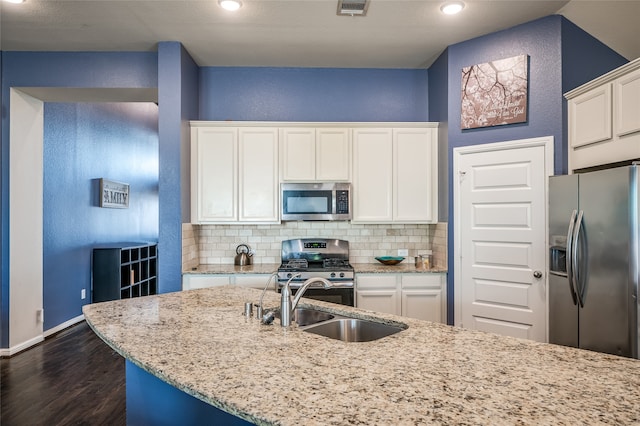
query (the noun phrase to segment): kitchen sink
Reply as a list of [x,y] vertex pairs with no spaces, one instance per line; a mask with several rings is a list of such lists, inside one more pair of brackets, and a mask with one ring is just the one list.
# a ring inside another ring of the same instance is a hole
[[401,331],[405,328],[354,318],[339,318],[304,328],[304,331],[327,337],[333,339],[349,342],[365,342],[377,340]]
[[[332,314],[325,312],[313,309],[305,308],[296,308],[294,311],[293,319],[300,327],[315,324],[321,322],[327,321],[336,318]],[[280,314],[279,312],[275,314],[277,318],[280,318]]]

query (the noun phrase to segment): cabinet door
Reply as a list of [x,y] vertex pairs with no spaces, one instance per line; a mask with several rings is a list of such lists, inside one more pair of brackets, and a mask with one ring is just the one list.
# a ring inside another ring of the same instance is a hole
[[401,315],[397,308],[399,300],[397,290],[363,290],[357,292],[356,303],[356,307],[382,313],[387,313],[397,315]]
[[282,146],[282,181],[311,181],[315,180],[316,151],[315,128],[281,128]]
[[192,211],[192,223],[218,222],[229,222],[237,220],[237,182],[236,178],[237,150],[237,128],[192,128],[192,168],[191,175]]
[[612,128],[611,123],[612,117],[611,84],[605,84],[573,99],[569,101],[569,123],[570,145],[574,148],[593,143],[608,140],[612,138]]
[[343,128],[323,128],[316,130],[316,163],[315,167],[316,173],[315,180],[326,181],[349,181],[351,176],[351,157],[350,130]]
[[626,135],[640,131],[640,70],[637,70],[625,76],[621,77],[614,82],[614,97],[616,105],[616,135],[621,136]]
[[[258,289],[263,290],[271,276],[271,274],[235,274],[235,284],[240,287],[245,287]],[[270,288],[266,291],[274,291],[274,282],[278,281],[274,279],[270,284]]]
[[401,279],[401,310],[403,316],[435,322],[446,322],[445,309],[446,311],[445,296],[446,274],[434,273],[422,274],[402,274]]
[[401,315],[401,303],[400,305],[398,274],[356,274],[356,307],[379,312],[389,313],[397,315]]
[[442,290],[402,290],[402,296],[401,300],[402,310],[402,315],[413,318],[435,322],[443,322],[442,309]]
[[353,201],[354,212],[353,217],[353,222],[360,222],[387,223],[392,221],[392,192],[393,172],[392,168],[393,152],[392,133],[391,129],[379,128],[375,129],[353,129],[353,150],[354,154],[353,167],[354,194]]
[[395,222],[427,223],[437,221],[437,144],[434,129],[413,128],[394,129],[393,134],[394,163],[393,174],[393,218]]
[[239,222],[266,222],[275,223],[279,222],[278,153],[277,128],[240,128],[238,133],[239,143]]
[[228,285],[230,284],[230,275],[205,274],[201,275],[189,274],[184,274],[183,277],[183,290],[189,290]]

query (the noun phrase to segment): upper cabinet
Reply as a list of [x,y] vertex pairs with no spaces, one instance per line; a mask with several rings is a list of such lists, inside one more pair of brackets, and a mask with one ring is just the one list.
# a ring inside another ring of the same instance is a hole
[[391,128],[357,128],[353,130],[353,172],[354,204],[353,223],[437,223],[437,124],[428,123],[423,127]]
[[352,182],[353,223],[437,223],[437,123],[331,123],[223,122],[191,121],[191,221],[196,224],[260,223],[280,223],[280,182]]
[[282,181],[302,182],[325,181],[350,181],[351,175],[351,159],[350,128],[339,128],[287,127],[280,129],[281,145],[281,175]]
[[570,172],[585,168],[640,158],[640,58],[639,58],[565,94],[568,101],[568,112],[569,146],[568,159]]
[[231,127],[208,125],[204,122],[196,124],[192,123],[191,136],[191,209],[192,223],[279,223],[278,144],[277,128],[261,127]]

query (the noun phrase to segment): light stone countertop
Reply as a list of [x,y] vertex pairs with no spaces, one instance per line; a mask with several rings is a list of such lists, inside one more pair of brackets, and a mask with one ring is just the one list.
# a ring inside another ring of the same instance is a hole
[[[183,274],[270,274],[277,271],[280,264],[256,264],[244,266],[238,266],[231,264],[200,264],[196,269],[183,270]],[[416,268],[412,262],[403,262],[399,264],[390,266],[377,263],[362,263],[352,264],[356,273],[445,273],[448,271],[444,268],[432,268],[428,269],[420,268]]]
[[[258,319],[241,316],[244,301],[258,301],[260,290],[227,286],[85,305],[83,309],[86,320],[98,335],[125,358],[168,383],[214,406],[256,424],[273,425],[378,425],[457,424],[476,425],[607,424],[626,425],[640,423],[640,361],[571,348],[505,337],[307,299],[300,303],[317,306],[324,310],[387,322],[401,322],[409,326],[406,330],[373,342],[347,343],[305,332],[296,326],[281,328],[278,320],[271,326],[260,325]],[[276,293],[266,293],[265,306],[277,306],[279,299]]]

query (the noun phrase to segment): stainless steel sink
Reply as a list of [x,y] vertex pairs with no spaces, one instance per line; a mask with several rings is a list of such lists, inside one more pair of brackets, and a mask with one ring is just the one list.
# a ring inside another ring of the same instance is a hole
[[405,328],[354,318],[340,318],[307,327],[304,331],[347,342],[365,342],[377,340],[401,331]]
[[[294,311],[293,320],[300,326],[306,326],[333,319],[335,316],[329,313],[313,309],[305,308],[296,308]],[[280,316],[279,312],[275,314],[278,319]]]

